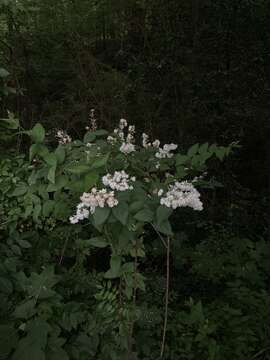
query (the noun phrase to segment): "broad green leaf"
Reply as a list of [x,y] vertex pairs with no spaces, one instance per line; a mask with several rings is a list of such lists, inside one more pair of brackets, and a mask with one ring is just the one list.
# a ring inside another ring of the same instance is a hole
[[49,184],[47,188],[47,192],[53,192],[59,190],[60,190],[67,185],[68,181],[68,177],[64,175],[61,175],[56,177],[54,185],[53,183]]
[[94,132],[92,133],[96,136],[104,136],[108,135],[108,131],[107,131],[103,129],[99,129],[101,130],[97,130]]
[[92,132],[88,132],[84,135],[83,142],[85,143],[89,143],[93,142],[96,138],[95,134]]
[[166,235],[173,235],[173,234],[170,222],[167,220],[168,221],[164,221],[158,224],[157,223],[156,230]]
[[27,192],[28,188],[26,184],[19,184],[15,189],[12,194],[12,196],[17,196],[15,197],[21,196],[25,194]]
[[134,202],[130,205],[129,209],[131,213],[136,213],[144,207],[144,202],[142,201],[136,201]]
[[45,360],[45,350],[47,343],[48,333],[50,328],[46,321],[40,318],[37,318],[27,325],[27,336],[21,339],[18,344],[16,350],[11,359],[14,360],[30,360],[28,359],[37,360]]
[[16,331],[11,325],[0,325],[0,347],[1,351],[0,355],[0,359],[9,359],[11,351],[15,348],[17,344],[18,338]]
[[57,163],[60,164],[64,163],[66,155],[65,149],[63,145],[60,144],[55,151],[55,155],[57,159]]
[[14,130],[18,129],[19,125],[19,120],[15,118],[13,117],[15,116],[10,116],[9,118],[1,119],[0,120],[0,127],[3,127],[7,129],[11,129]]
[[136,220],[143,222],[151,222],[153,219],[153,212],[149,209],[145,208],[145,209],[139,211],[134,217]]
[[121,264],[121,256],[117,255],[112,255],[110,261],[110,268],[104,275],[105,278],[116,278],[120,276]]
[[185,155],[177,154],[175,157],[176,166],[179,165],[185,164],[189,159],[189,156]]
[[115,206],[112,210],[113,215],[115,216],[117,220],[118,220],[123,224],[121,225],[126,225],[127,223],[129,211],[128,204],[124,202],[121,202],[123,203],[119,203],[116,207]]
[[111,210],[111,209],[107,207],[101,208],[97,207],[93,215],[94,222],[95,226],[98,226],[103,225],[108,218],[110,214]]
[[96,172],[93,172],[86,174],[84,178],[84,191],[87,191],[91,189],[97,182],[99,178],[99,176]]
[[226,151],[227,149],[223,147],[217,147],[215,151],[215,153],[218,159],[222,161],[224,158],[226,154]]
[[42,143],[44,141],[45,135],[45,130],[41,124],[39,123],[37,123],[32,129],[25,132],[27,134],[31,137],[32,141],[36,143]]
[[159,224],[163,222],[163,221],[167,221],[170,216],[172,213],[173,212],[172,209],[162,205],[158,207],[157,212],[157,223]]
[[47,164],[51,166],[55,166],[57,163],[57,159],[56,154],[52,153],[47,153],[47,154],[43,156],[44,160]]
[[91,166],[92,169],[96,169],[104,166],[107,164],[109,157],[110,154],[105,154],[107,155],[101,156],[97,159],[95,160]]
[[65,168],[65,170],[73,174],[77,174],[79,175],[84,173],[89,172],[90,168],[88,165],[80,164],[75,164],[71,165]]
[[11,294],[13,291],[13,286],[10,280],[5,277],[0,277],[0,293]]
[[37,222],[40,215],[42,209],[41,204],[36,204],[33,211],[33,219],[36,223]]
[[36,312],[37,311],[35,307],[36,305],[36,301],[35,299],[31,299],[17,306],[14,312],[15,319],[16,318],[20,319],[24,319],[26,320],[32,317]]
[[91,246],[99,248],[104,248],[108,246],[108,243],[105,238],[101,237],[95,237],[88,240],[82,240],[81,243],[85,246]]
[[55,182],[56,166],[56,164],[54,165],[49,168],[48,175],[47,177],[50,182],[54,184]]
[[205,143],[201,145],[198,150],[200,154],[203,154],[207,152],[208,150],[209,144],[207,143]]
[[19,245],[20,247],[24,249],[28,249],[32,247],[32,246],[28,241],[21,239],[17,239],[17,241],[16,241]]
[[35,156],[38,155],[44,158],[49,152],[48,148],[45,145],[41,144],[32,144],[29,151],[29,160],[32,161]]
[[10,74],[6,69],[2,68],[0,68],[0,78],[5,78],[9,76]]
[[199,147],[199,144],[194,144],[194,145],[190,147],[188,151],[187,156],[190,157],[194,156],[198,151]]
[[43,216],[47,217],[52,213],[53,209],[54,209],[55,203],[53,200],[48,200],[43,204],[42,208],[42,212]]

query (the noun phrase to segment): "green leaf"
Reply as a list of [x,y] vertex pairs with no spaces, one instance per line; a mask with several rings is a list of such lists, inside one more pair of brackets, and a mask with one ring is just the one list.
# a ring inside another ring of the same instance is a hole
[[12,350],[16,347],[18,339],[18,337],[15,329],[10,325],[0,325],[0,347],[1,351],[0,355],[0,359],[7,359],[11,358],[9,356]]
[[145,209],[139,211],[134,217],[136,220],[143,222],[151,222],[153,219],[153,212],[149,209],[145,208]]
[[99,176],[96,172],[93,172],[86,174],[84,178],[84,191],[87,191],[93,187],[97,182],[99,178]]
[[96,136],[104,136],[108,135],[108,131],[107,131],[103,129],[99,129],[101,130],[96,130],[93,134]]
[[48,148],[45,145],[41,144],[32,144],[29,151],[29,160],[32,161],[36,154],[44,158],[49,152]]
[[41,124],[39,123],[38,123],[30,130],[24,132],[29,135],[31,138],[33,142],[38,143],[42,143],[44,141],[45,137],[45,130]]
[[185,155],[177,154],[175,157],[176,166],[184,164],[189,160],[189,156]]
[[92,132],[88,132],[84,135],[83,142],[85,143],[89,143],[93,142],[96,138],[95,134]]
[[193,156],[197,153],[199,148],[199,144],[194,144],[193,146],[189,148],[187,155],[188,157],[192,157]]
[[121,264],[121,256],[117,255],[112,255],[110,261],[110,268],[104,275],[105,278],[116,278],[120,276]]
[[205,143],[201,145],[198,150],[200,154],[204,154],[204,153],[208,152],[208,150],[209,144],[207,143]]
[[90,169],[89,166],[82,164],[75,164],[71,165],[65,168],[65,170],[73,174],[77,174],[79,175],[84,173],[89,172]]
[[136,213],[144,207],[144,202],[142,201],[136,201],[134,202],[130,205],[129,210],[132,213]]
[[28,241],[21,239],[17,239],[17,241],[16,241],[19,245],[21,248],[27,249],[32,247],[32,246]]
[[2,68],[0,68],[0,78],[5,78],[9,76],[10,74],[6,69]]
[[10,280],[4,277],[0,277],[0,292],[7,294],[11,294],[13,291],[13,286]]
[[14,114],[10,113],[9,114],[9,118],[1,119],[0,120],[0,126],[5,128],[8,129],[14,130],[18,129],[19,125],[19,120],[14,117]]
[[27,327],[27,336],[21,339],[17,346],[16,350],[11,359],[14,360],[27,360],[31,359],[36,360],[45,360],[45,350],[47,343],[48,333],[50,328],[46,321],[40,318],[37,318],[30,323]]
[[53,192],[59,190],[60,190],[67,185],[68,181],[68,177],[63,175],[59,176],[56,177],[54,185],[53,183],[49,184],[47,188],[47,192]]
[[43,216],[47,217],[52,213],[53,209],[54,209],[55,203],[53,200],[48,200],[43,204],[42,208],[42,212]]
[[173,235],[173,234],[170,222],[167,220],[168,221],[164,221],[158,224],[157,223],[156,230],[166,235],[171,235],[169,236]]
[[54,184],[55,182],[56,167],[56,163],[55,165],[51,166],[48,172],[48,176],[47,177],[50,182]]
[[93,215],[94,222],[95,226],[98,226],[103,225],[108,218],[110,214],[111,210],[111,209],[107,207],[101,208],[97,207]]
[[15,197],[21,196],[25,194],[27,192],[28,188],[26,184],[19,184],[15,189],[12,194],[12,196],[17,196]]
[[33,215],[33,219],[36,223],[37,222],[40,215],[42,209],[41,204],[36,204],[34,208]]
[[158,207],[157,212],[157,223],[159,224],[163,222],[163,221],[167,221],[170,216],[171,215],[173,211],[172,209],[162,205]]
[[105,155],[100,157],[94,161],[91,167],[92,169],[96,169],[104,166],[107,164],[109,157],[110,154],[109,153]]
[[57,159],[56,154],[52,153],[48,153],[43,156],[44,160],[47,164],[51,166],[55,166],[57,163]]
[[88,240],[82,240],[81,243],[82,245],[87,246],[91,246],[99,248],[104,248],[108,246],[108,243],[105,238],[101,237],[95,237]]
[[36,304],[36,300],[34,299],[30,299],[22,304],[17,306],[14,312],[14,314],[15,318],[22,319],[26,319],[26,320],[30,318],[35,314],[37,310],[35,308]]
[[112,210],[113,215],[115,216],[117,220],[118,220],[123,224],[121,225],[126,225],[127,223],[128,218],[129,210],[128,204],[124,202],[121,202],[123,203],[119,203],[116,207],[115,206]]
[[66,155],[65,148],[60,144],[55,151],[55,155],[57,159],[57,163],[61,164],[64,163]]
[[222,147],[218,147],[215,149],[215,153],[218,158],[218,159],[222,161],[224,158],[226,154],[227,150],[226,148]]

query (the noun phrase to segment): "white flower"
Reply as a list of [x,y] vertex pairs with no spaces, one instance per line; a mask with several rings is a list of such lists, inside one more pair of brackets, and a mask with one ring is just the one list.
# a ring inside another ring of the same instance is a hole
[[132,134],[136,133],[135,132],[135,126],[134,125],[130,125],[128,128],[128,132]]
[[142,146],[145,148],[147,148],[151,146],[151,143],[149,141],[149,136],[147,134],[143,133],[142,136]]
[[130,179],[128,174],[124,171],[116,171],[113,175],[109,174],[106,175],[102,177],[102,181],[104,185],[109,187],[113,190],[121,191],[132,190],[133,186],[129,184],[130,180],[132,181],[136,181],[136,180],[135,176]]
[[134,144],[128,143],[123,143],[120,148],[119,150],[123,153],[126,154],[128,154],[135,151],[135,147]]
[[56,138],[58,139],[59,144],[66,144],[71,142],[72,141],[71,137],[63,130],[61,129],[59,130],[58,130],[56,134]]
[[196,210],[200,211],[203,209],[203,205],[200,199],[200,194],[193,184],[186,181],[181,182],[176,182],[172,185],[169,186],[169,191],[165,195],[165,196],[160,199],[160,204],[171,208],[175,209],[179,207],[190,207]]
[[160,141],[156,139],[152,144],[153,147],[158,148],[159,148],[160,144]]
[[165,144],[163,147],[158,149],[159,150],[155,155],[156,157],[160,159],[165,158],[169,158],[173,157],[173,153],[171,153],[171,151],[176,150],[178,146],[179,145],[173,144]]
[[80,198],[81,202],[77,206],[76,214],[70,217],[69,219],[72,224],[75,224],[85,219],[89,218],[89,215],[94,213],[97,207],[103,208],[107,206],[111,208],[118,205],[118,200],[114,196],[114,192],[112,191],[108,192],[107,189],[97,190],[96,188],[92,188],[91,192],[89,193],[84,192]]
[[117,139],[116,138],[112,136],[108,136],[107,138],[107,142],[111,144],[112,145],[116,143]]
[[121,120],[120,118],[119,125],[119,129],[123,130],[128,125],[127,120],[122,118]]
[[163,189],[160,189],[157,194],[159,197],[163,195],[164,191]]

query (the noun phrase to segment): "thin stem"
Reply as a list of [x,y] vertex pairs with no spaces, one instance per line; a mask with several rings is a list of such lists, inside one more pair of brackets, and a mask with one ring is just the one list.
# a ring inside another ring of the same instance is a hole
[[170,271],[170,239],[168,236],[167,243],[167,249],[166,268],[167,266],[166,273],[166,285],[165,304],[164,324],[163,329],[163,335],[161,347],[161,351],[160,358],[163,358],[165,348],[166,338],[167,329],[168,317],[168,313],[169,295],[169,291]]

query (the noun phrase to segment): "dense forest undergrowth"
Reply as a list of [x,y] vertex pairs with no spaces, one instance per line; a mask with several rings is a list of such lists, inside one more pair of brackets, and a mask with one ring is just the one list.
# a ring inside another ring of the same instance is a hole
[[270,294],[269,281],[270,259],[269,217],[270,213],[269,91],[270,87],[270,7],[268,1],[234,0],[217,1],[135,0],[26,1],[0,0],[0,297],[0,359],[23,360],[154,360],[158,359],[247,360],[270,360]]

